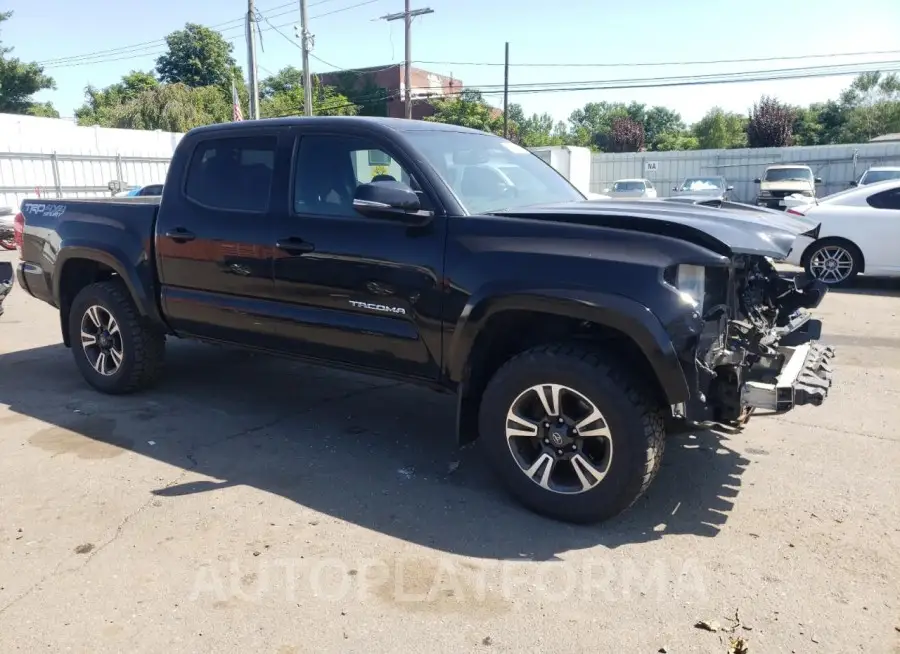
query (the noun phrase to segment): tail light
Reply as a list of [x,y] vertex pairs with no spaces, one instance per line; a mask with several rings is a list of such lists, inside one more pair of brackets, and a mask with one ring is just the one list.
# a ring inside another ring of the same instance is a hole
[[23,254],[24,240],[25,218],[23,213],[19,212],[14,219],[14,241],[18,249],[20,257]]
[[786,210],[786,213],[795,215],[803,217],[805,217],[805,213],[804,213],[796,208],[790,208]]

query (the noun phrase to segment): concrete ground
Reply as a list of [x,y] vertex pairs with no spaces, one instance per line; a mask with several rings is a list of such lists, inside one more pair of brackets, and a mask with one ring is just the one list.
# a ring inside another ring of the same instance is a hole
[[755,417],[740,434],[698,432],[670,437],[663,469],[646,497],[624,515],[602,526],[574,527],[535,517],[507,498],[471,448],[459,455],[452,446],[455,400],[401,385],[190,343],[172,343],[166,380],[155,391],[117,399],[89,391],[60,342],[55,311],[14,289],[0,323],[0,651],[221,653],[380,652],[727,652],[731,639],[742,639],[750,652],[900,652],[900,430],[900,283],[869,283],[829,295],[820,310],[828,340],[837,347],[835,389],[824,406],[800,408],[783,417]]

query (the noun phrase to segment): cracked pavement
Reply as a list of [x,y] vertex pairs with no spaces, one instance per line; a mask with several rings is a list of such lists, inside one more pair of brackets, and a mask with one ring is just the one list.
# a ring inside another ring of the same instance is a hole
[[[835,386],[822,408],[802,407],[782,417],[756,416],[742,432],[727,435],[701,430],[670,437],[660,477],[631,511],[604,525],[584,528],[554,523],[530,514],[508,499],[479,460],[477,446],[460,452],[453,445],[455,398],[399,384],[226,349],[181,342],[170,343],[166,380],[152,392],[117,398],[102,397],[85,386],[60,341],[55,311],[14,289],[0,323],[0,651],[145,652],[495,652],[543,651],[726,652],[730,638],[745,638],[751,652],[900,652],[900,431],[900,283],[867,281],[851,291],[831,293],[817,313],[825,320],[825,341],[836,345]],[[717,633],[693,627],[699,620],[719,622]]]

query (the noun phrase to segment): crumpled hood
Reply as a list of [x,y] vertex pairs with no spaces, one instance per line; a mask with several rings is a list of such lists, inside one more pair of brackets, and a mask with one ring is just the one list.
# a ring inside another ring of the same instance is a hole
[[763,220],[749,212],[716,208],[658,200],[644,200],[622,201],[612,200],[577,202],[532,206],[496,212],[496,215],[574,223],[657,234],[692,242],[724,255],[747,254],[781,259],[788,254],[797,236],[810,230],[810,224],[788,216],[783,218],[766,216]]

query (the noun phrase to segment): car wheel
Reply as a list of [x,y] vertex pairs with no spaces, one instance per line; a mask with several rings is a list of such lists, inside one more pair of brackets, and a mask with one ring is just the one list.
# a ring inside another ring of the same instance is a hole
[[480,438],[488,459],[510,492],[527,507],[543,515],[568,522],[587,523],[609,519],[631,506],[650,484],[659,469],[666,439],[661,406],[631,373],[627,364],[617,363],[596,352],[570,345],[552,345],[533,348],[511,359],[494,374],[482,398],[479,419]]
[[857,248],[849,242],[840,240],[823,240],[814,244],[808,249],[804,259],[804,267],[806,274],[830,286],[838,286],[848,283],[858,274],[862,260],[861,254]]
[[157,381],[162,372],[165,350],[165,335],[147,324],[141,317],[124,284],[119,279],[89,285],[80,291],[72,303],[68,326],[75,362],[87,382],[99,391],[110,394],[125,394],[147,388]]

